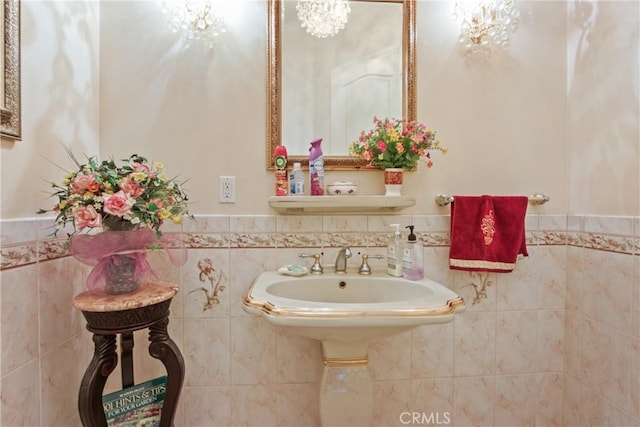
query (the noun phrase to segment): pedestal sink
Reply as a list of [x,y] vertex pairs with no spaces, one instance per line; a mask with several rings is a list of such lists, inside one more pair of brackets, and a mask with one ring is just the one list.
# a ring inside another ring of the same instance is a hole
[[243,302],[243,307],[246,312],[263,317],[272,324],[287,328],[297,334],[322,341],[324,370],[321,384],[320,405],[321,422],[323,426],[340,425],[370,425],[373,404],[371,379],[367,367],[369,341],[400,333],[422,325],[451,322],[456,313],[465,310],[464,300],[445,286],[426,278],[418,281],[412,281],[383,274],[361,275],[354,273],[341,274],[329,273],[299,277],[284,276],[276,272],[265,272],[260,274],[248,290]]

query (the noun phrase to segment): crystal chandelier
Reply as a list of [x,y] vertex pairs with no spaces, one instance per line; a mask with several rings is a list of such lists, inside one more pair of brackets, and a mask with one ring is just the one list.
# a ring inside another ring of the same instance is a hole
[[306,29],[307,33],[320,38],[332,37],[345,27],[351,9],[348,0],[299,0],[296,6],[298,18],[301,22],[301,26]]
[[221,33],[225,32],[224,21],[221,11],[221,5],[216,5],[210,0],[168,0],[162,2],[162,9],[168,16],[168,24],[173,32],[185,32],[185,37],[188,43],[194,40],[204,40],[212,43],[214,38]]
[[456,2],[453,8],[453,19],[461,22],[461,31],[459,43],[467,48],[493,45],[507,47],[510,41],[510,34],[517,31],[520,20],[520,14],[515,4],[515,0],[476,0],[474,5],[470,5],[468,0],[466,3]]

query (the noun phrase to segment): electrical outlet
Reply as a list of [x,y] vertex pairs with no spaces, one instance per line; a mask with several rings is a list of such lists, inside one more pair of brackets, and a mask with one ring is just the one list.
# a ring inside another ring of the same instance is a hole
[[236,201],[235,176],[220,176],[219,203],[235,203]]

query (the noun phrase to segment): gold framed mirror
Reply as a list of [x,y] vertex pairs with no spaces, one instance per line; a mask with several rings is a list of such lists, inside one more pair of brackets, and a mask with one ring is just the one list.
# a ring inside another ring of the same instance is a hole
[[[287,6],[286,16],[296,19],[295,1],[267,0],[267,122],[266,161],[268,170],[274,170],[273,160],[275,147],[283,144],[283,116],[287,114],[283,107],[283,56],[287,54],[283,50],[283,16],[285,16],[284,6],[285,2]],[[368,3],[380,5],[387,4],[396,4],[402,8],[398,25],[400,25],[401,51],[399,55],[402,68],[401,79],[402,95],[401,106],[402,116],[410,120],[415,120],[417,116],[416,83],[416,0],[351,0],[352,7],[357,4],[359,6]],[[354,134],[350,140],[339,141],[343,144],[345,153],[336,155],[325,152],[324,159],[325,170],[354,170],[365,169],[366,161],[347,154],[347,147],[352,140],[357,138],[359,134]],[[299,162],[303,165],[308,165],[308,155],[302,153],[289,150],[289,145],[285,143],[289,152],[288,157],[289,163]],[[307,142],[321,136],[309,135]],[[317,44],[326,39],[318,39]],[[369,123],[373,126],[373,116]],[[371,35],[364,33],[363,38]]]
[[0,87],[1,92],[0,97],[0,136],[15,140],[21,140],[21,106],[20,75],[20,0],[3,0],[1,23],[4,42],[2,46],[3,51],[1,57],[3,62],[1,66],[3,81]]

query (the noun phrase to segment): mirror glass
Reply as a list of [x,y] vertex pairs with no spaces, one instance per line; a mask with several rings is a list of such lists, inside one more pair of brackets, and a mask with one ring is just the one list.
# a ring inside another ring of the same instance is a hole
[[360,132],[372,128],[374,116],[415,118],[415,19],[414,0],[350,1],[351,10],[346,26],[333,37],[319,38],[311,35],[300,25],[294,1],[268,0],[269,23],[268,46],[268,91],[269,95],[267,149],[267,168],[272,169],[273,147],[282,144],[287,147],[290,162],[299,161],[304,165],[308,158],[309,143],[316,138],[323,138],[322,147],[325,157],[325,169],[358,169],[366,164],[363,160],[348,155],[348,145],[359,136]]

